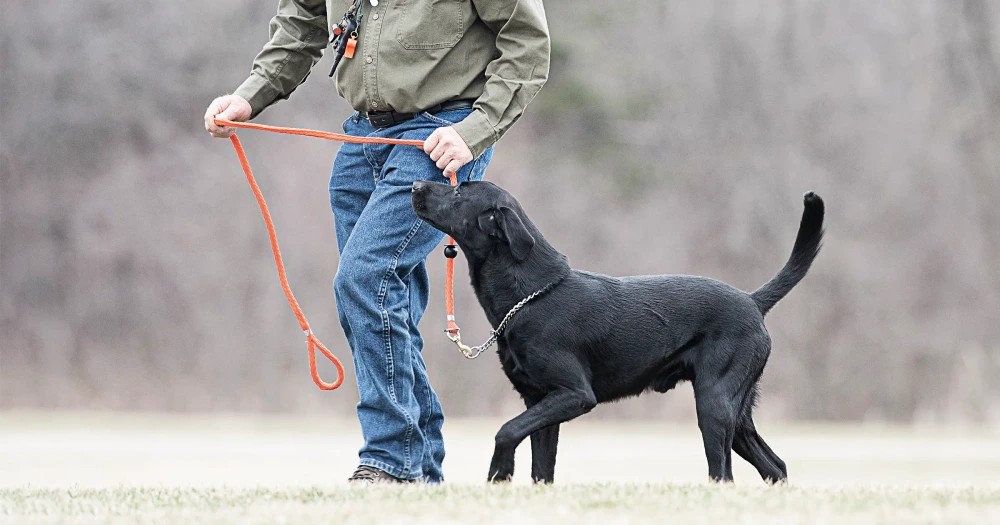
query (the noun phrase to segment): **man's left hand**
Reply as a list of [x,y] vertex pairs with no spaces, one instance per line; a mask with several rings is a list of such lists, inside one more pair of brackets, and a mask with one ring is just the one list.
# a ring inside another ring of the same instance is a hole
[[436,129],[425,141],[423,149],[436,164],[438,168],[443,170],[445,176],[449,177],[474,158],[469,147],[455,129],[449,126]]

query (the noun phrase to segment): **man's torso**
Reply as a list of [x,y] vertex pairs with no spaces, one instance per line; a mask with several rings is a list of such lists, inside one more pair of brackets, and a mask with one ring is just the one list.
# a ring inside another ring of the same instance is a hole
[[[488,64],[497,57],[496,36],[479,17],[471,0],[380,0],[373,6],[371,0],[362,0],[356,50],[352,58],[344,57],[335,74],[338,91],[356,110],[416,112],[453,99],[476,99],[482,94],[486,79],[485,72]],[[337,25],[352,3],[348,0],[326,0],[329,29]]]

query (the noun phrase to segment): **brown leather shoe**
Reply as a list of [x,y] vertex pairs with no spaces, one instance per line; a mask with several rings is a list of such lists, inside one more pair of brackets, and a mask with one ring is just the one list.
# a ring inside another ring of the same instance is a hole
[[415,482],[417,480],[411,480],[395,477],[377,468],[365,465],[359,466],[348,480],[349,483],[400,483],[402,484]]

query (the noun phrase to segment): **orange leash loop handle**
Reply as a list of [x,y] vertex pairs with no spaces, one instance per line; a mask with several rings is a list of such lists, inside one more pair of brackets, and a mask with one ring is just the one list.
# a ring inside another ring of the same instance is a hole
[[[272,219],[260,189],[256,182],[244,151],[238,137],[234,134],[230,138],[248,182],[260,208],[267,230],[280,282],[286,298],[302,329],[306,336],[307,349],[311,376],[315,384],[322,390],[333,390],[341,386],[344,380],[344,368],[339,359],[323,345],[313,333],[308,322],[294,296],[288,283]],[[337,379],[332,383],[324,382],[320,377],[317,370],[315,353],[316,347],[333,363],[337,370]]]

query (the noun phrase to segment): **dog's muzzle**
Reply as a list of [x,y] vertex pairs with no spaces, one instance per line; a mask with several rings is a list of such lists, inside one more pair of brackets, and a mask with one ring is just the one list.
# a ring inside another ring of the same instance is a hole
[[425,211],[428,192],[428,185],[423,181],[415,181],[411,187],[412,201],[412,205],[415,211],[419,213]]

